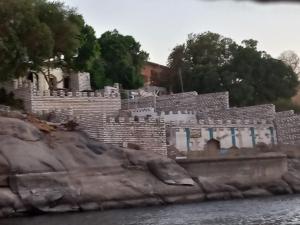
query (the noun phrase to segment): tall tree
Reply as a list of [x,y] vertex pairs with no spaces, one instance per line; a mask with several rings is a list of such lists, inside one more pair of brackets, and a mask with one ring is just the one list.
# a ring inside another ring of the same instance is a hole
[[[184,91],[190,91],[195,90],[201,93],[205,93],[213,91],[219,91],[224,90],[222,83],[222,78],[219,72],[219,68],[227,62],[231,56],[231,51],[235,46],[234,42],[229,38],[225,38],[218,34],[210,32],[206,32],[202,34],[190,34],[185,45],[180,45],[174,48],[168,59],[169,66],[175,73],[179,73],[175,71],[182,71]],[[176,85],[175,91],[180,91],[180,85]]]
[[0,79],[5,80],[24,75],[29,69],[36,73],[42,73],[49,85],[50,89],[54,88],[54,84],[51,81],[52,74],[50,68],[60,66],[69,66],[80,45],[80,32],[84,22],[81,16],[75,11],[67,7],[62,3],[58,2],[49,2],[45,0],[0,0],[0,58],[1,62],[0,69]]
[[80,47],[78,50],[78,55],[74,59],[72,67],[76,70],[84,72],[89,72],[91,77],[91,84],[93,89],[98,89],[102,88],[106,84],[111,82],[106,79],[104,72],[104,63],[101,54],[101,49],[96,36],[93,28],[89,25],[85,25],[81,30],[80,39]]
[[296,74],[300,75],[300,59],[298,55],[293,51],[289,50],[282,52],[279,57],[279,60],[283,61],[285,63],[293,69]]
[[141,70],[145,62],[148,58],[148,54],[141,50],[140,44],[131,36],[125,36],[121,34],[116,30],[110,31],[104,33],[98,40],[101,48],[101,52],[104,63],[105,74],[107,78],[113,82],[117,82],[122,84],[124,88],[129,89],[134,89],[142,86],[143,82],[141,74]]
[[224,73],[223,77],[227,81],[225,85],[226,90],[230,91],[231,95],[231,102],[235,105],[250,105],[275,101],[280,98],[289,98],[295,93],[295,89],[297,85],[297,80],[296,75],[293,70],[280,61],[281,60],[274,59],[263,51],[257,51],[257,41],[251,40],[246,40],[242,42],[244,46],[238,46],[233,53],[231,60],[221,68],[220,72]]
[[[181,66],[184,86],[185,91],[197,91],[200,93],[204,93],[222,91],[230,91],[231,103],[238,106],[250,105],[275,101],[280,98],[289,98],[295,93],[295,89],[298,84],[296,75],[292,68],[288,66],[281,61],[273,58],[265,52],[257,50],[257,41],[252,39],[243,41],[241,46],[233,41],[233,40],[211,32],[206,32],[202,34],[194,34],[190,35],[186,43],[181,48],[175,47],[169,57],[169,66],[177,69]],[[177,53],[179,48],[181,54]],[[182,62],[178,65],[177,61]]]

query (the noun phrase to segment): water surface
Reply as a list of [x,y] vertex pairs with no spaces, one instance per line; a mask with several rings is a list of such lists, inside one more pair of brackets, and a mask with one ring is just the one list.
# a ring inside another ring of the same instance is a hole
[[300,196],[286,196],[246,200],[223,201],[213,202],[206,202],[194,204],[165,206],[134,209],[127,209],[98,212],[76,213],[48,215],[33,217],[19,218],[15,218],[0,220],[0,225],[243,225],[247,224],[254,225],[300,225]]

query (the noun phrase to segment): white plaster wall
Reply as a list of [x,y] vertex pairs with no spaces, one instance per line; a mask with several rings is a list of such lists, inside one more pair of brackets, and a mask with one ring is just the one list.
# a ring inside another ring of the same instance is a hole
[[203,150],[203,147],[205,144],[203,140],[203,138],[191,138],[190,143],[190,149],[193,151],[199,151]]
[[[90,74],[85,72],[81,72],[77,73],[74,73],[70,75],[70,89],[73,91],[78,91],[91,90],[90,79]],[[51,70],[51,74],[56,77],[58,83],[57,84],[57,88],[62,89],[60,88],[64,88],[64,80],[63,82],[64,77],[64,73],[60,68],[56,68]],[[38,74],[39,77],[38,82],[38,87],[40,91],[48,90],[49,86],[45,78],[42,74]]]
[[[59,68],[55,68],[57,69],[53,69],[50,71],[52,75],[56,77],[58,83],[57,84],[57,88],[62,88],[64,87],[63,82],[63,71]],[[49,90],[49,86],[43,74],[39,73],[41,74],[38,74],[38,87],[40,91]]]
[[221,148],[229,148],[233,146],[232,141],[232,139],[231,128],[216,128],[216,132],[214,132],[214,137],[215,139],[220,141]]
[[202,148],[199,148],[204,150],[206,146],[206,143],[211,139],[210,136],[209,129],[207,128],[202,128],[202,135],[203,137],[202,146],[199,146]]
[[[269,128],[260,128],[256,130],[257,134],[256,139],[256,143],[259,143],[272,144],[272,139],[271,132]],[[274,140],[276,144],[275,132],[274,135]]]
[[190,145],[190,149],[193,151],[200,151],[204,149],[203,146],[205,146],[206,143],[203,138],[203,130],[198,128],[197,129],[193,128],[189,130],[191,131]]
[[187,147],[187,139],[185,129],[181,128],[176,128],[175,135],[175,146],[178,150],[182,151],[186,151],[188,150]]
[[[206,144],[210,139],[209,128],[197,128],[196,132],[199,135],[193,136],[195,132],[192,130],[196,128],[190,128],[191,135],[190,140],[190,150],[194,151],[198,151],[205,150]],[[233,147],[232,138],[231,127],[220,127],[218,128],[213,128],[213,138],[220,141],[221,148],[227,149]],[[248,127],[243,128],[235,128],[235,133],[236,147],[241,148],[252,148],[253,146],[251,133],[251,129]],[[172,128],[171,131],[170,143],[175,144],[176,148],[182,151],[187,151],[187,136],[184,128]],[[261,142],[267,144],[267,145],[272,144],[271,132],[268,127],[259,127],[255,129],[256,140],[256,144]],[[274,132],[274,137],[275,143],[277,142],[276,138],[276,134]]]
[[239,135],[240,143],[238,147],[242,148],[242,147],[246,148],[250,148],[254,147],[252,142],[251,129],[249,128],[239,128]]

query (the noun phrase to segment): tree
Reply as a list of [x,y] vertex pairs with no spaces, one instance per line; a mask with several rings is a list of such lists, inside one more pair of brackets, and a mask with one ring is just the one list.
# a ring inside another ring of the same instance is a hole
[[141,70],[144,64],[148,58],[148,54],[140,49],[141,47],[139,43],[131,36],[127,36],[121,35],[117,30],[105,32],[98,40],[101,48],[102,59],[103,58],[105,74],[107,79],[111,80],[111,82],[117,82],[122,84],[124,88],[129,89],[134,89],[143,86],[143,80],[141,74]]
[[293,51],[289,50],[288,51],[284,51],[284,52],[280,54],[279,59],[280,60],[282,61],[292,68],[295,73],[299,75],[300,73],[300,60],[299,56]]
[[[235,45],[231,39],[225,38],[218,34],[210,32],[206,32],[202,34],[190,34],[185,45],[180,45],[174,48],[168,59],[168,64],[172,71],[178,74],[176,71],[182,71],[184,91],[192,91],[196,90],[200,93],[205,93],[215,91],[220,91],[224,90],[222,83],[222,78],[219,72],[219,68],[229,60],[231,55],[231,50]],[[177,87],[174,91],[180,91],[178,84]]]
[[211,32],[206,32],[202,34],[194,34],[190,35],[186,43],[181,48],[177,47],[171,53],[169,59],[169,64],[170,68],[175,68],[174,72],[181,66],[184,86],[185,91],[196,91],[200,93],[205,93],[223,91],[229,91],[231,104],[238,106],[250,105],[275,101],[280,98],[288,98],[294,95],[298,83],[296,74],[292,69],[281,61],[273,58],[265,52],[257,50],[257,41],[252,39],[243,41],[241,46],[233,41],[233,40]]
[[72,67],[76,70],[79,71],[89,72],[91,77],[91,85],[93,89],[99,89],[103,87],[106,83],[110,83],[110,81],[106,79],[104,72],[104,64],[103,60],[101,56],[101,49],[96,36],[93,28],[89,25],[85,25],[81,30],[80,39],[80,47],[78,50],[78,55],[74,59]]
[[67,7],[63,3],[57,2],[48,2],[45,0],[0,0],[0,58],[1,62],[0,69],[0,80],[5,80],[24,75],[30,70],[35,73],[42,73],[50,88],[53,89],[54,85],[51,81],[52,74],[50,68],[61,66],[69,67],[75,55],[80,45],[79,35],[84,23],[82,17],[73,10]]
[[164,86],[168,87],[170,91],[177,90],[184,90],[183,82],[182,77],[182,71],[184,64],[185,45],[177,45],[173,50],[169,57],[168,58],[168,63],[169,69],[170,67],[169,73],[164,75],[163,78],[165,78],[165,83],[168,85],[164,85],[162,82],[161,84],[163,86]]
[[242,42],[245,46],[238,46],[233,52],[232,59],[219,70],[229,76],[222,75],[228,80],[225,85],[226,90],[230,91],[231,103],[238,106],[251,105],[276,101],[278,98],[288,98],[294,95],[297,84],[297,78],[293,70],[277,59],[274,59],[263,51],[257,51],[257,42],[252,40],[247,40]]

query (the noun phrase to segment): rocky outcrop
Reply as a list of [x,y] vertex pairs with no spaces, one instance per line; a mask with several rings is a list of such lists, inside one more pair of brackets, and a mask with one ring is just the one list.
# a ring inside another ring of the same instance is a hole
[[198,177],[197,179],[199,184],[202,188],[203,190],[206,194],[206,198],[209,200],[218,200],[222,199],[227,200],[225,199],[239,198],[243,198],[243,196],[241,192],[236,188],[233,186],[225,184],[218,183],[214,181],[212,181],[208,178],[202,177]]
[[181,167],[173,160],[154,153],[141,150],[127,149],[100,143],[90,139],[82,133],[63,131],[41,132],[36,126],[16,118],[0,118],[0,216],[11,216],[26,213],[64,212],[69,211],[101,210],[115,208],[180,203],[196,201],[267,196],[274,194],[300,193],[300,178],[297,174],[300,161],[294,160],[289,173],[285,174],[283,179],[263,184],[224,183],[220,183],[215,180],[204,177],[191,177],[186,170]]
[[105,145],[87,138],[84,134],[78,132],[56,131],[46,134],[41,132],[34,126],[21,120],[13,118],[0,118],[0,176],[0,216],[15,215],[25,212],[58,212],[127,207],[143,205],[150,205],[203,200],[204,195],[201,189],[193,180],[186,171],[172,160],[158,155],[140,150],[134,150]]
[[283,177],[283,178],[289,185],[295,193],[300,193],[300,176],[295,171],[291,172],[293,171],[286,173]]

